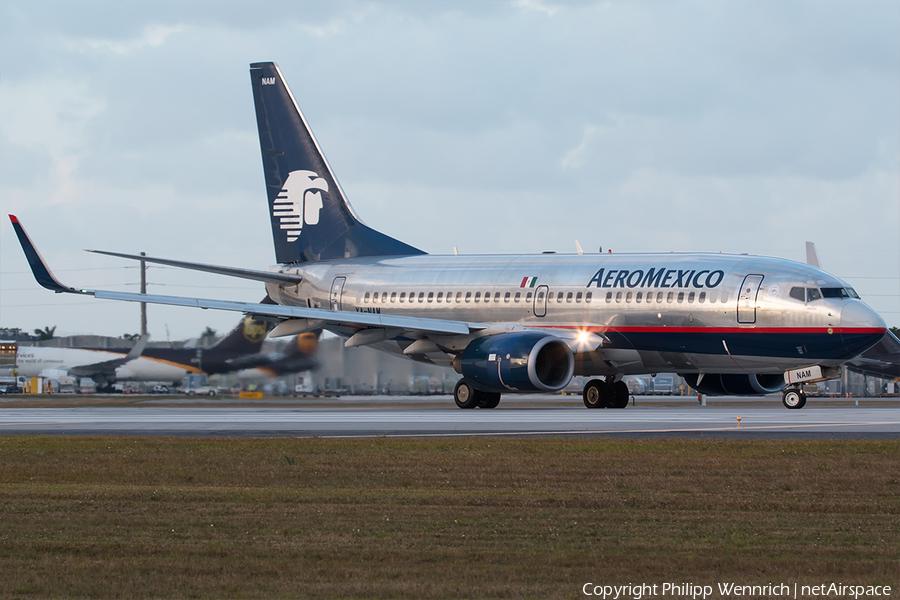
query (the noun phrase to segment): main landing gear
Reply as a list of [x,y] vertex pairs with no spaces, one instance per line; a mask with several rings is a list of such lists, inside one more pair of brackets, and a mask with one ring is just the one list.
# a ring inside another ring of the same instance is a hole
[[497,407],[501,398],[501,393],[485,392],[475,389],[469,382],[464,379],[460,379],[456,385],[454,392],[454,399],[458,407],[462,409],[471,409],[475,408],[492,409]]
[[806,397],[801,389],[795,387],[791,387],[784,390],[782,402],[785,407],[789,409],[800,409],[804,407],[806,403]]
[[584,386],[583,393],[583,399],[584,403],[587,408],[626,408],[629,397],[629,391],[627,385],[621,380],[615,381],[595,379],[590,381]]

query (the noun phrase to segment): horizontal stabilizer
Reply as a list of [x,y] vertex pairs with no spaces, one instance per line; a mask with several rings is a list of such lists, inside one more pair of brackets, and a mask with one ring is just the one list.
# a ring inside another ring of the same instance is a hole
[[302,277],[298,275],[222,266],[173,260],[139,255],[128,254],[97,250],[86,250],[89,252],[122,258],[143,261],[158,264],[240,278],[282,285],[287,284],[296,284],[301,282]]

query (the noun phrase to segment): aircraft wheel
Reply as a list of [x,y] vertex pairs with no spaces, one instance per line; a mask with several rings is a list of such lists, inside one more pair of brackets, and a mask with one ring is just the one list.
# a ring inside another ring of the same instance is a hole
[[482,395],[482,393],[472,387],[470,383],[463,378],[459,380],[455,387],[454,394],[454,399],[458,407],[462,409],[472,409],[476,407]]
[[612,395],[609,386],[602,380],[595,379],[590,381],[584,386],[583,395],[583,400],[586,407],[591,409],[598,408],[606,408]]
[[620,380],[614,382],[612,385],[613,397],[612,408],[627,408],[629,397],[629,391],[627,385],[624,381]]
[[484,409],[492,409],[497,407],[500,401],[501,397],[501,393],[492,393],[482,392],[480,401],[478,403],[478,407]]
[[801,391],[793,388],[786,390],[783,394],[783,405],[789,409],[800,409],[804,407],[806,402],[806,395]]

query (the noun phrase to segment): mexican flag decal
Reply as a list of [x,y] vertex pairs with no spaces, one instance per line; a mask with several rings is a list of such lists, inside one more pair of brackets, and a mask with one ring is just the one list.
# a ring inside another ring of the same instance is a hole
[[533,288],[536,284],[538,277],[524,277],[520,285],[520,288],[527,288],[525,287]]

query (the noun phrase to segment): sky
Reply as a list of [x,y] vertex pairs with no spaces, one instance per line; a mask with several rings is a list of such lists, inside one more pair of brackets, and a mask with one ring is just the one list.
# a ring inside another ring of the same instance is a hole
[[[574,252],[576,238],[586,251],[643,252],[698,251],[748,253],[805,261],[805,240],[815,241],[823,268],[848,281],[892,326],[900,325],[900,1],[558,2],[543,0],[477,2],[89,1],[0,0],[0,206],[18,217],[59,279],[72,287],[138,291],[139,271],[130,261],[85,253],[88,248],[261,269],[275,263],[249,76],[250,62],[277,62],[355,210],[368,225],[433,254]],[[10,224],[0,222],[0,327],[57,328],[56,335],[136,333],[139,329],[139,306],[48,292],[34,282]],[[259,301],[265,294],[260,283],[150,266],[150,293]],[[223,333],[239,320],[234,313],[149,306],[149,330],[154,341],[192,338],[209,326]]]

